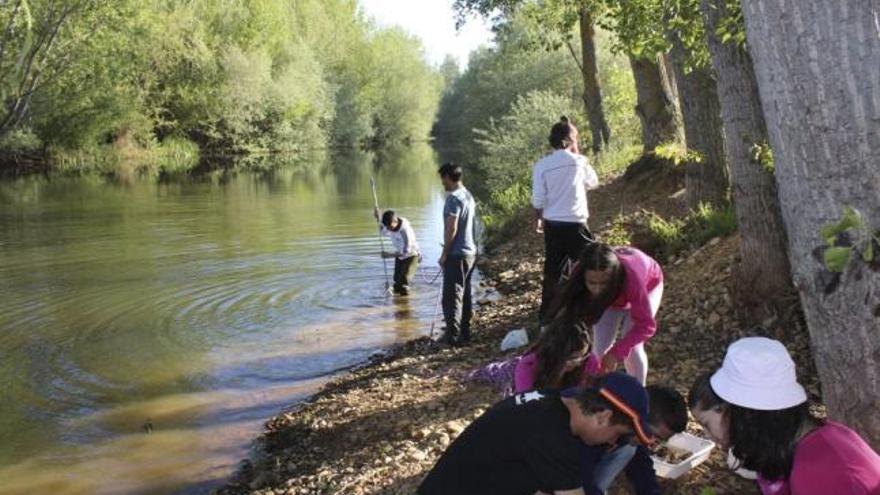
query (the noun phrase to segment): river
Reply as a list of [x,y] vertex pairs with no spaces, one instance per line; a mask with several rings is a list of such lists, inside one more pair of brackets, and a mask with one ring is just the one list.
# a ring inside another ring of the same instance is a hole
[[[217,173],[200,178],[162,183],[154,179],[114,182],[99,178],[51,178],[35,176],[0,182],[0,435],[0,493],[203,493],[216,486],[237,467],[268,417],[314,392],[333,373],[356,364],[386,345],[426,334],[435,314],[439,281],[431,285],[440,249],[443,193],[436,174],[437,156],[424,144],[382,158],[360,153],[300,169],[261,173]],[[392,206],[413,223],[425,257],[410,298],[385,297],[383,267],[373,215],[369,176],[376,175],[381,206]]]

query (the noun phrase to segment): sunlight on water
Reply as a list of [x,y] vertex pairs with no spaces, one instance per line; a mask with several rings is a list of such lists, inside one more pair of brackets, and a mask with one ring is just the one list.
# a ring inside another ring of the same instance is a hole
[[[441,237],[442,192],[436,176],[437,159],[429,147],[417,146],[381,161],[363,153],[308,170],[219,176],[205,180],[162,184],[146,181],[115,185],[105,180],[31,177],[0,184],[0,383],[5,399],[0,407],[0,493],[61,493],[204,492],[232,471],[268,417],[314,391],[332,373],[361,362],[381,347],[426,333],[434,316],[438,282],[432,285]],[[385,298],[383,272],[372,208],[369,175],[375,174],[382,204],[394,207],[414,224],[425,258],[412,298]],[[153,433],[142,431],[149,419]]]

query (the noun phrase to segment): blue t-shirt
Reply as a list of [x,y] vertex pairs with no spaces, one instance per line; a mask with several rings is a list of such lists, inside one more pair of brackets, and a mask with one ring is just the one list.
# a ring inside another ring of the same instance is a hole
[[444,217],[444,224],[447,217],[451,215],[457,217],[457,230],[448,254],[455,256],[471,256],[476,255],[477,250],[474,233],[474,220],[476,205],[473,197],[469,191],[463,186],[456,190],[449,192],[446,199],[443,213]]

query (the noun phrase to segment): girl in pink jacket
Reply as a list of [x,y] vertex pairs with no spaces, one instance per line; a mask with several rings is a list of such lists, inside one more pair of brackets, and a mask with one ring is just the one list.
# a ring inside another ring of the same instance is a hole
[[592,353],[600,372],[611,372],[623,363],[627,372],[645,384],[648,368],[648,361],[644,346],[645,342],[653,336],[657,329],[656,315],[663,295],[663,275],[660,265],[648,255],[633,247],[614,247],[601,243],[593,243],[586,247],[578,263],[574,266],[567,285],[557,305],[561,309],[578,312],[582,320],[589,325],[594,325]]

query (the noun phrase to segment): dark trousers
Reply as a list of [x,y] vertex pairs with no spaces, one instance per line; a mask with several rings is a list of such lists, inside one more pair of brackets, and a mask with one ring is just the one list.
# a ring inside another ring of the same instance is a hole
[[442,304],[446,326],[446,331],[443,337],[444,341],[451,344],[468,342],[470,338],[470,326],[472,315],[472,297],[471,280],[475,264],[475,256],[471,255],[463,256],[457,256],[449,255],[443,267],[443,291]]
[[395,293],[405,295],[409,293],[409,288],[412,280],[415,275],[419,265],[419,255],[403,259],[395,258],[394,273],[393,279],[394,283],[393,289]]
[[557,295],[562,271],[566,261],[570,259],[572,263],[577,261],[586,245],[595,239],[585,224],[564,222],[544,221],[544,229],[545,251],[543,287],[539,318],[542,324],[546,323],[554,316],[547,314]]

